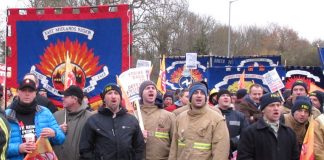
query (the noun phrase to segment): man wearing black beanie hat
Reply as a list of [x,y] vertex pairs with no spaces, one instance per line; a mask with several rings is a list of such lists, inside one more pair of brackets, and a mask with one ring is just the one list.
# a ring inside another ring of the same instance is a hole
[[[312,107],[311,100],[306,96],[297,96],[295,100],[291,110],[291,114],[286,114],[284,115],[285,123],[288,127],[292,128],[296,134],[297,140],[299,147],[299,149],[301,149],[309,124],[310,117],[312,113]],[[315,125],[314,129],[316,130],[318,129],[315,129],[320,127],[317,127],[317,123],[314,123]],[[315,134],[315,141],[316,139],[317,138]]]
[[293,93],[297,95],[303,95],[305,93],[307,94],[308,93],[308,89],[307,85],[304,81],[300,80],[296,80],[293,84],[291,88],[291,93]]
[[262,96],[260,100],[261,109],[264,116],[255,123],[249,126],[241,135],[238,147],[238,160],[248,159],[261,160],[299,160],[299,155],[297,147],[296,137],[292,129],[282,124],[279,120],[280,118],[281,102],[280,95],[272,93],[267,93]]
[[[113,83],[108,83],[105,87],[101,94],[104,104],[99,108],[97,113],[88,118],[83,128],[79,148],[80,160],[91,159],[143,159],[145,144],[141,129],[137,120],[133,115],[129,114],[125,108],[121,106],[122,96],[121,88],[117,84]],[[68,159],[63,157],[62,159]]]
[[[294,102],[297,96],[307,96],[308,92],[308,88],[306,83],[302,80],[296,80],[293,84],[291,90],[292,100],[291,98],[291,103],[294,104]],[[313,114],[314,118],[316,118],[321,114],[320,110],[315,107],[312,107],[311,113]]]
[[323,94],[321,91],[315,91],[309,94],[309,98],[311,99],[312,105],[318,109],[318,111],[319,109],[322,114],[323,112],[323,103],[324,99]]
[[230,137],[230,156],[232,159],[232,155],[231,153],[237,150],[238,140],[239,142],[240,135],[244,129],[248,126],[248,122],[245,118],[244,114],[238,111],[234,110],[233,109],[231,102],[231,98],[230,94],[232,94],[227,90],[223,89],[218,92],[217,97],[218,104],[217,106],[221,111],[223,116],[225,117],[227,126],[229,130]]

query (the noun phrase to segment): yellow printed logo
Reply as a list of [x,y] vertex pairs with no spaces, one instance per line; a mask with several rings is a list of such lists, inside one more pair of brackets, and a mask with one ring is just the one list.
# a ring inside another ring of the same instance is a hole
[[279,95],[274,93],[273,92],[270,96],[272,97],[270,98],[275,98],[279,97]]
[[300,108],[300,109],[304,109],[309,110],[309,106],[305,105],[301,105]]
[[109,86],[107,87],[106,87],[105,91],[109,91],[113,89],[111,88],[113,87]]

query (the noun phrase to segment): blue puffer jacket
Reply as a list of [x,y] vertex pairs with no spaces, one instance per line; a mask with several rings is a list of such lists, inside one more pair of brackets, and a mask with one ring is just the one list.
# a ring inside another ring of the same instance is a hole
[[[50,128],[54,130],[55,132],[55,137],[49,138],[49,142],[50,141],[52,145],[58,145],[63,144],[64,140],[65,140],[65,136],[51,112],[46,108],[38,105],[36,108],[35,121],[35,126],[36,136],[39,137],[41,132],[43,128]],[[20,153],[19,152],[19,145],[23,143],[22,141],[20,128],[19,127],[18,122],[15,116],[16,115],[15,111],[11,109],[7,109],[6,112],[11,129],[11,135],[9,141],[8,153],[7,154],[7,159],[12,160],[21,160],[24,158],[24,154]]]

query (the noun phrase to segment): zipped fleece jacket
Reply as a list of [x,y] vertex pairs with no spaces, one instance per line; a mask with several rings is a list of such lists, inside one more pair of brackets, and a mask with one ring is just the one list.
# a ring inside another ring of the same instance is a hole
[[[35,122],[35,126],[36,136],[38,139],[43,128],[49,128],[53,129],[55,133],[55,137],[49,138],[49,142],[50,141],[52,145],[58,145],[63,144],[64,140],[65,140],[65,136],[63,132],[60,128],[58,124],[50,110],[42,106],[38,105],[36,107]],[[11,128],[11,135],[10,135],[7,159],[14,160],[21,160],[24,158],[24,154],[23,154],[19,152],[19,145],[23,143],[21,135],[20,127],[19,126],[18,121],[16,118],[16,113],[15,111],[11,109],[7,109],[6,112],[7,117]]]
[[86,121],[92,114],[92,113],[84,108],[87,106],[81,106],[80,110],[76,112],[70,112],[66,110],[61,110],[54,113],[54,115],[59,125],[63,124],[65,120],[65,112],[67,112],[66,115],[66,121],[68,128],[67,130],[65,142],[61,145],[54,146],[53,148],[57,157],[59,160],[63,159],[72,160],[79,160],[79,145],[81,134],[83,127],[86,122]]
[[148,160],[167,160],[169,155],[172,137],[174,124],[175,122],[175,118],[174,114],[163,109],[158,108],[156,105],[150,106],[141,105],[141,111],[144,124],[144,129],[148,131],[148,136],[146,140],[145,159]]
[[144,148],[145,145],[143,136],[137,120],[134,116],[127,113],[125,109],[121,107],[120,111],[116,113],[115,118],[113,113],[109,109],[104,107],[100,107],[97,113],[91,116],[87,121],[82,131],[80,143],[80,160],[141,160],[143,156]]
[[173,136],[171,150],[169,160],[228,160],[230,147],[229,132],[224,117],[212,109],[206,104],[205,106],[199,109],[191,108],[187,111],[183,112],[177,117],[176,122],[175,130]]

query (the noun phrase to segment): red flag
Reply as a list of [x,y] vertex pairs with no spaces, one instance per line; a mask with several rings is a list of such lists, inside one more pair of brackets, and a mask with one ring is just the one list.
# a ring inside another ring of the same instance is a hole
[[162,60],[160,64],[160,71],[159,76],[157,82],[157,88],[163,95],[166,91],[166,77],[165,62],[165,57],[163,54],[162,59]]
[[245,69],[242,74],[241,73],[240,78],[238,84],[238,89],[245,89]]
[[308,128],[304,139],[300,155],[300,160],[312,160],[316,159],[314,157],[314,120],[311,116]]

